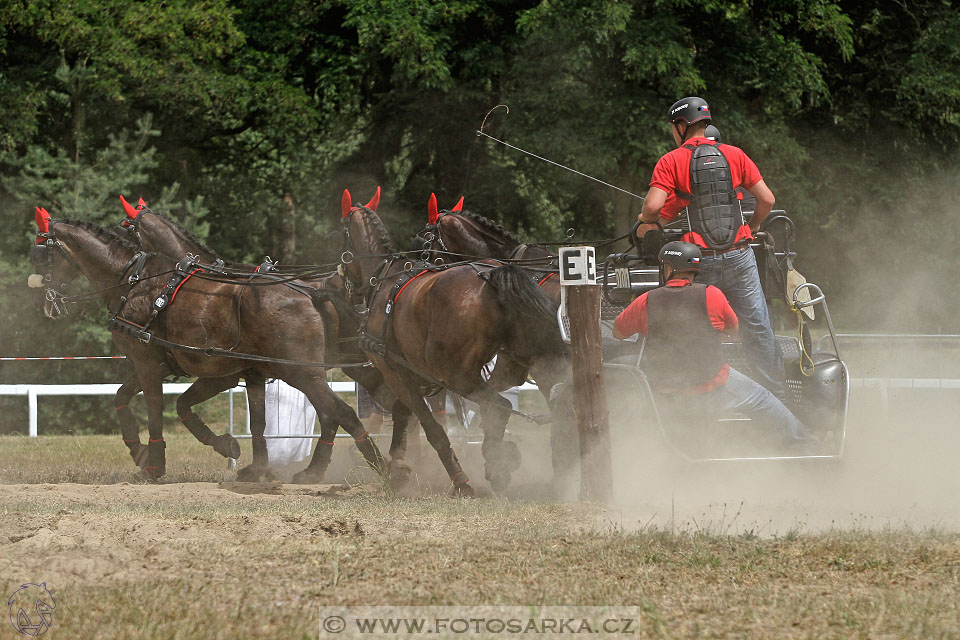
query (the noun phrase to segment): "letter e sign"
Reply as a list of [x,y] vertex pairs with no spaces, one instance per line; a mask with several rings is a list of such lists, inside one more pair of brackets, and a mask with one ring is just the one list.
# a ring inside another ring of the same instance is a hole
[[560,275],[560,284],[566,286],[587,285],[593,285],[597,284],[595,248],[587,246],[561,247],[559,253]]

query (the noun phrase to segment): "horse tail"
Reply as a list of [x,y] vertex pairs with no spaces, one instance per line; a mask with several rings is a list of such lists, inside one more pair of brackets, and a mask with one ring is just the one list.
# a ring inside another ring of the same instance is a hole
[[562,340],[557,320],[557,303],[546,294],[533,280],[529,272],[512,265],[502,265],[482,274],[483,278],[493,287],[507,319],[510,339],[514,346],[511,350],[518,354],[525,354],[529,356],[564,353],[568,349]]

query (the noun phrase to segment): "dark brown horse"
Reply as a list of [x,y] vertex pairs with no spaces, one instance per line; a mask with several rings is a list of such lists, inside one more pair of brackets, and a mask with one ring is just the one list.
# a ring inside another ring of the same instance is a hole
[[[192,272],[162,304],[158,302],[172,281],[183,276],[175,260],[159,254],[146,253],[126,239],[85,222],[55,221],[38,213],[38,237],[31,259],[41,272],[45,294],[44,314],[54,318],[62,315],[67,300],[63,292],[81,272],[95,288],[94,292],[110,309],[114,321],[111,327],[115,343],[133,364],[147,403],[149,439],[145,456],[137,432],[123,434],[135,459],[147,475],[157,479],[165,473],[165,446],[162,433],[162,381],[172,369],[198,378],[225,379],[251,370],[264,377],[280,378],[304,393],[320,414],[328,416],[352,435],[368,463],[382,473],[384,460],[351,409],[328,388],[323,367],[298,365],[324,362],[327,329],[317,308],[323,302],[306,292],[280,287],[251,287],[247,283],[210,279],[201,272]],[[162,347],[164,340],[186,348]],[[327,448],[332,447],[332,433],[327,433]]]
[[[449,263],[487,257],[511,262],[527,271],[530,278],[555,302],[559,305],[561,294],[558,269],[558,255],[540,245],[526,243],[498,223],[465,210],[463,196],[450,210],[440,210],[435,194],[431,194],[428,203],[428,225],[416,235],[421,241],[419,246],[433,262]],[[576,436],[572,421],[572,406],[558,406],[555,402],[551,404],[554,419],[551,425],[551,448],[554,477],[559,486],[570,482],[576,462]],[[537,379],[538,386],[545,399],[550,403],[552,388],[552,380],[541,381]]]
[[530,271],[531,278],[552,298],[559,303],[560,297],[560,287],[557,269],[558,255],[539,245],[524,243],[520,238],[492,220],[463,210],[464,198],[460,198],[457,204],[449,210],[439,210],[435,194],[431,194],[428,204],[428,225],[416,235],[423,240],[422,247],[436,260],[450,263],[465,260],[488,258],[509,261]]
[[[497,491],[507,487],[511,472],[519,466],[519,452],[502,440],[510,409],[508,401],[497,392],[522,383],[529,371],[545,383],[562,378],[567,372],[567,350],[560,337],[556,321],[556,305],[521,269],[489,260],[431,270],[427,265],[415,265],[403,258],[395,258],[393,246],[377,214],[369,208],[353,204],[347,190],[340,204],[345,238],[344,270],[353,285],[362,292],[369,305],[361,346],[393,390],[418,416],[429,440],[447,470],[457,492],[473,493],[443,427],[435,420],[423,399],[424,392],[442,386],[481,403],[486,478]],[[490,380],[485,382],[480,371],[496,355],[498,359]]]
[[[121,200],[126,216],[120,223],[145,250],[179,258],[188,254],[195,255],[203,264],[212,264],[221,259],[216,252],[174,221],[149,209],[141,197],[137,206],[130,205],[121,195]],[[360,326],[360,317],[347,302],[343,277],[336,272],[304,280],[305,284],[315,287],[328,296],[322,308],[329,329],[336,339],[328,339],[328,345],[336,345],[328,349],[327,362],[355,363],[367,358],[357,347],[357,338]],[[393,395],[384,383],[382,376],[376,368],[368,366],[344,366],[343,371],[369,391],[381,406],[390,407],[399,444],[403,440],[411,411]],[[326,445],[321,443],[316,448],[310,465],[293,476],[294,483],[314,483],[321,481],[326,465],[323,460],[327,459]],[[262,426],[259,432],[252,412],[251,423],[255,460],[266,460],[266,449],[262,437]],[[391,466],[391,482],[397,489],[407,482],[410,469],[406,465]],[[263,271],[268,262],[259,265],[225,262],[231,271],[246,272]],[[379,191],[366,206],[375,209],[379,200]],[[206,399],[196,394],[189,399],[195,404]],[[259,405],[254,407],[251,395],[251,412],[258,411]],[[261,382],[260,390],[255,390],[261,399],[263,394]],[[322,429],[325,416],[318,415]],[[248,395],[252,389],[248,378]],[[322,438],[325,443],[330,438]]]

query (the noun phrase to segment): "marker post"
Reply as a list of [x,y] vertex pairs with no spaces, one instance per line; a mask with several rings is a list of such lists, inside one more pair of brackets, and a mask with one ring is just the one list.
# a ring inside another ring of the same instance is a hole
[[608,500],[612,494],[611,456],[608,423],[608,413],[602,365],[602,342],[600,328],[600,310],[601,288],[597,281],[595,247],[560,247],[559,260],[563,302],[570,322],[570,335],[572,355],[574,416],[577,423],[580,447],[581,500],[600,501]]

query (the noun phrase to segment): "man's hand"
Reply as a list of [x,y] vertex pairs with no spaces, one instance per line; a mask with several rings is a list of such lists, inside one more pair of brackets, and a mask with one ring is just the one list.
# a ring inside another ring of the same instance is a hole
[[659,229],[660,225],[657,223],[645,223],[639,220],[635,228],[636,229],[635,234],[637,238],[642,240],[645,234],[649,231],[655,229]]
[[775,245],[775,241],[773,236],[767,232],[761,231],[757,231],[751,228],[754,238],[760,242],[765,246],[768,246],[773,249]]

